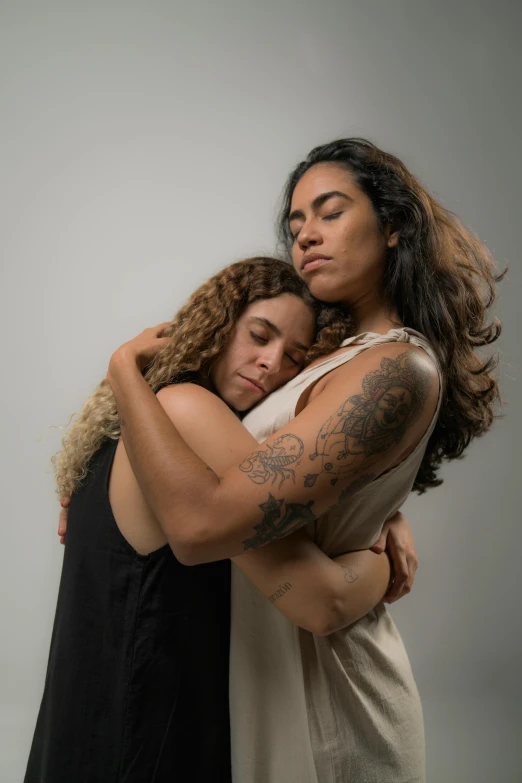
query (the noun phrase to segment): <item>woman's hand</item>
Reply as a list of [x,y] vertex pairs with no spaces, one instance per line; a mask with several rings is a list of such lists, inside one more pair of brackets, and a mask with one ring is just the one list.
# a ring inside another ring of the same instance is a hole
[[393,580],[384,598],[385,602],[392,603],[410,592],[412,588],[415,575],[418,565],[418,560],[410,526],[405,516],[399,511],[384,523],[381,534],[371,550],[379,554],[386,550],[392,562]]
[[62,545],[65,544],[65,539],[66,533],[68,512],[68,508],[70,501],[70,497],[65,497],[60,500],[60,504],[62,508],[59,515],[59,520],[57,533],[60,538],[60,542]]
[[111,377],[121,364],[127,365],[133,362],[141,371],[167,343],[171,338],[161,336],[163,331],[170,325],[170,322],[165,322],[154,327],[146,329],[133,339],[125,343],[116,350],[111,357],[107,377],[110,384],[111,382]]

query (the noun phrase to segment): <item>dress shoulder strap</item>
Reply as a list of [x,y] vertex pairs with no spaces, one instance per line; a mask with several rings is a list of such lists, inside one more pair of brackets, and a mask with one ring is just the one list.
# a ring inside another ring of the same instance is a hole
[[286,388],[295,387],[303,391],[306,387],[334,369],[349,361],[362,352],[376,345],[395,342],[413,344],[423,349],[428,355],[435,365],[441,379],[442,374],[440,364],[434,351],[424,336],[415,330],[405,327],[401,327],[382,334],[368,332],[357,335],[347,339],[341,344],[341,348],[346,347],[346,350],[306,369],[288,384]]

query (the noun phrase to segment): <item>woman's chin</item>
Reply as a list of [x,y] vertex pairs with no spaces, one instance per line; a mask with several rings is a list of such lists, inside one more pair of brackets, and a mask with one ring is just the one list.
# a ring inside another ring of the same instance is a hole
[[344,301],[346,297],[340,282],[330,277],[327,279],[319,275],[315,275],[310,279],[306,280],[309,289],[313,296],[320,301],[330,304],[338,303]]

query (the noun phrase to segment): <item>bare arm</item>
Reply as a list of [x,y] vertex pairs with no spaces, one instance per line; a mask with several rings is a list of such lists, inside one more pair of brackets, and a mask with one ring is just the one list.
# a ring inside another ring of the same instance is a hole
[[[111,357],[108,378],[115,393],[122,423],[122,433],[133,469],[142,490],[175,553],[183,562],[197,563],[235,556],[285,536],[319,516],[338,502],[343,502],[343,494],[356,482],[362,486],[394,465],[419,442],[435,411],[438,392],[438,380],[435,368],[422,351],[402,344],[387,344],[373,347],[330,374],[321,393],[288,425],[266,441],[246,460],[229,469],[220,477],[207,470],[207,466],[186,443],[172,424],[138,370],[136,343],[131,340]],[[270,459],[275,453],[293,457],[283,472],[275,469],[265,482],[249,467],[259,459],[270,465]]]
[[390,578],[390,565],[386,553],[379,555],[367,550],[352,552],[333,559],[328,558],[311,540],[305,531],[300,530],[285,538],[232,559],[236,564],[276,608],[295,624],[317,635],[327,635],[357,621],[382,601],[388,587]]
[[[390,568],[387,556],[367,551],[349,553],[332,560],[321,551],[303,530],[234,559],[235,563],[277,609],[292,622],[317,635],[325,635],[356,621],[381,601],[389,583]],[[157,396],[163,408],[182,436],[204,462],[219,476],[259,445],[224,403],[214,395],[195,385],[181,384],[162,389]]]

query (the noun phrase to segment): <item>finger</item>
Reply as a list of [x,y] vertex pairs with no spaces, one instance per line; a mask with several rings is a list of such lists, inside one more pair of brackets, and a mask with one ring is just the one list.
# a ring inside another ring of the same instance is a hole
[[404,586],[402,587],[394,582],[390,586],[388,590],[383,599],[385,603],[391,604],[397,601],[409,592]]
[[140,348],[140,353],[146,355],[150,354],[154,354],[158,352],[164,347],[171,342],[171,337],[164,337],[154,334],[149,337],[148,343],[142,342]]
[[58,535],[63,536],[66,534],[67,524],[68,510],[69,509],[65,508],[60,512],[59,516],[58,531]]
[[397,593],[398,592],[393,589],[393,584],[389,587],[388,591],[382,600],[383,600],[385,604],[392,604],[399,600],[399,596],[400,597]]
[[402,592],[396,587],[394,583],[392,583],[384,598],[384,601],[389,604],[391,604],[398,600],[402,596]]
[[170,337],[156,337],[156,342],[154,347],[156,351],[159,351],[172,341]]
[[389,604],[394,602],[391,600],[390,599],[392,595],[392,583],[388,588],[388,589],[383,598],[383,603]]
[[167,321],[160,324],[153,328],[153,331],[157,337],[161,337],[162,333],[166,330],[165,329],[171,325],[171,321]]
[[66,497],[61,498],[59,502],[62,507],[62,508],[66,508],[69,506],[70,502],[70,497],[68,496],[64,496]]
[[380,535],[374,545],[370,549],[378,554],[384,552],[387,546],[388,536],[390,528],[389,522],[387,520],[384,524]]
[[394,581],[390,586],[383,600],[387,603],[392,603],[402,598],[411,592],[413,585],[414,577],[414,573],[410,572],[408,578],[404,580]]
[[399,599],[404,592],[408,592],[411,590],[411,586],[408,587],[410,580],[410,575],[406,558],[399,556],[396,561],[395,564],[394,580],[387,593],[388,602],[391,603]]
[[60,539],[60,544],[65,545],[65,536],[61,536]]
[[385,551],[386,545],[387,534],[383,531],[377,540],[371,548],[370,546],[370,551],[380,554]]

